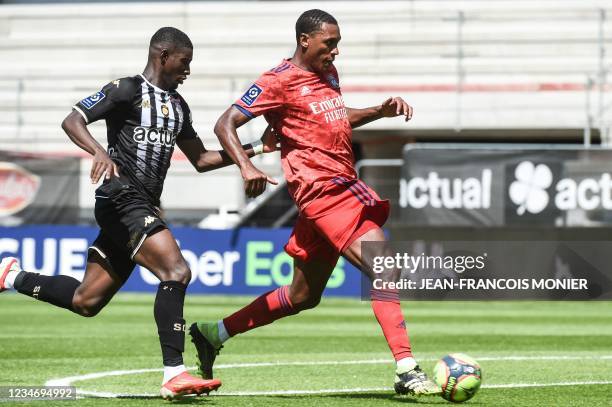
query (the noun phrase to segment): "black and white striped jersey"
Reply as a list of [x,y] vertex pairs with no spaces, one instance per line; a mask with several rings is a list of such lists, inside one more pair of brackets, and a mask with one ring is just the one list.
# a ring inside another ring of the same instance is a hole
[[101,119],[106,119],[109,157],[119,166],[120,175],[129,180],[130,184],[143,193],[157,207],[175,144],[177,139],[196,138],[197,134],[193,128],[190,109],[184,99],[175,91],[164,91],[149,82],[141,75],[114,80],[107,84],[98,92],[78,102],[73,108],[81,114],[88,124]]

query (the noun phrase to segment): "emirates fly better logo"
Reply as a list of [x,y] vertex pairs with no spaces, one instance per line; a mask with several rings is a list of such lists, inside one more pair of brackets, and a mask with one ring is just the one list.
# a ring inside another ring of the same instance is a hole
[[543,164],[534,165],[531,161],[523,161],[515,168],[515,176],[516,180],[510,185],[509,194],[510,198],[514,204],[518,205],[517,212],[519,216],[524,214],[526,211],[532,214],[536,214],[542,212],[548,204],[549,200],[549,196],[546,190],[552,185],[553,175],[549,167]]

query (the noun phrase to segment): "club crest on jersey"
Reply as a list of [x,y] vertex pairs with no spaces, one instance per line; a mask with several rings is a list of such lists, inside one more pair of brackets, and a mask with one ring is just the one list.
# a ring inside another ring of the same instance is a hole
[[80,102],[85,108],[89,110],[92,108],[102,100],[106,97],[105,96],[104,92],[100,91],[84,99]]
[[241,102],[242,100],[247,106],[251,106],[263,92],[263,89],[258,86],[259,85],[253,84],[244,94],[241,98]]
[[161,106],[161,111],[164,116],[167,117],[169,116],[169,110],[168,108],[165,104]]
[[339,83],[337,79],[336,79],[334,75],[330,74],[327,76],[327,80],[333,88],[339,88]]

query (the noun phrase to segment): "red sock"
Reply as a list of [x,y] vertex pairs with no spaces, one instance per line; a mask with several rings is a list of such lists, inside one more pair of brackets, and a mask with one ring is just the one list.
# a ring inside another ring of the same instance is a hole
[[288,293],[288,286],[283,286],[260,296],[251,303],[233,314],[223,319],[223,323],[229,335],[233,336],[261,326],[269,324],[280,318],[297,313],[293,308]]
[[398,291],[394,290],[371,290],[371,305],[375,315],[382,329],[389,347],[396,361],[408,357],[412,357],[411,347],[407,332],[404,318],[401,310]]

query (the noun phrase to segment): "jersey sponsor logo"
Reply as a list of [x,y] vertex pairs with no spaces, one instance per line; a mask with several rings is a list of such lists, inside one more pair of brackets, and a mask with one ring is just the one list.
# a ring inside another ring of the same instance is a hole
[[140,107],[143,109],[150,109],[151,107],[150,101],[147,99],[146,99],[142,101]]
[[307,86],[303,86],[301,89],[301,96],[304,96],[311,93],[311,89]]
[[337,96],[337,97],[309,103],[310,108],[314,114],[318,114],[330,111],[342,107],[346,107],[342,96]]
[[8,216],[17,213],[32,203],[40,187],[40,178],[17,165],[10,163],[0,162],[0,216]]
[[174,146],[176,140],[176,136],[172,130],[164,128],[151,128],[143,127],[139,126],[134,128],[133,133],[133,140],[140,144],[158,144],[171,147]]
[[105,96],[104,92],[100,91],[84,99],[80,102],[85,108],[89,110],[92,108],[102,100],[106,97]]
[[146,216],[144,220],[144,225],[145,227],[154,222],[156,218],[152,216]]
[[120,79],[116,79],[118,80],[114,80],[112,83],[118,88],[120,84]]
[[309,106],[315,115],[323,114],[325,119],[326,123],[330,123],[338,120],[348,118],[347,113],[342,95],[334,98],[309,103]]
[[242,100],[247,106],[251,106],[263,92],[263,89],[258,86],[259,85],[253,84],[244,94],[241,98],[241,102]]

